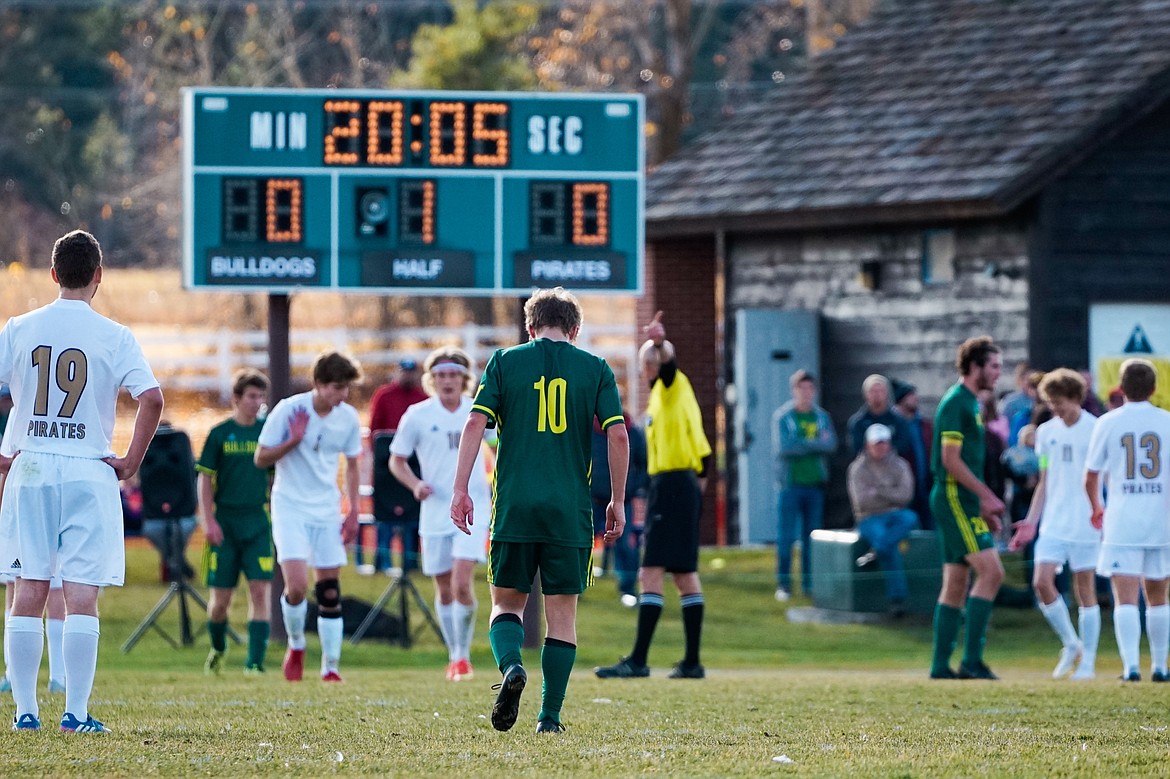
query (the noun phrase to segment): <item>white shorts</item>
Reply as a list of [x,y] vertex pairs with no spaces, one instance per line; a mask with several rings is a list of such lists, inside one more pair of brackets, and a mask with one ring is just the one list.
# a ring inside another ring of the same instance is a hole
[[1046,537],[1042,534],[1036,541],[1034,549],[1034,562],[1054,564],[1062,567],[1066,562],[1070,571],[1077,572],[1094,569],[1098,563],[1101,545],[1099,541],[1078,542]]
[[[59,574],[54,574],[50,581],[50,590],[58,590],[63,588],[62,580]],[[14,583],[17,577],[15,577],[6,573],[0,573],[0,585],[8,586]]]
[[424,575],[433,576],[444,574],[452,570],[454,559],[471,560],[481,564],[486,562],[487,523],[477,523],[472,525],[472,535],[467,535],[457,530],[453,533],[445,535],[421,535],[421,564]]
[[1159,546],[1155,547],[1142,547],[1111,545],[1103,542],[1097,567],[1098,574],[1105,577],[1116,575],[1136,576],[1152,580],[1166,579],[1170,575],[1170,547]]
[[3,501],[0,511],[0,572],[31,580],[52,580],[55,574],[66,581],[97,586],[122,586],[125,575],[125,557],[122,512],[117,476],[112,468],[104,461],[37,452],[22,452],[16,458],[5,482]]
[[320,523],[307,523],[296,520],[282,520],[274,515],[272,519],[272,535],[277,554],[277,561],[300,560],[306,561],[315,568],[332,568],[346,565],[347,557],[341,534],[341,525],[337,523],[324,524]]

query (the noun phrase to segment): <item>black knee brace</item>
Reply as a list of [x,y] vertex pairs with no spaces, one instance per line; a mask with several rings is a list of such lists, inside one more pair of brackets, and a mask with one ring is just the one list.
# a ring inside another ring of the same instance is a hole
[[324,615],[336,617],[341,614],[340,584],[338,578],[319,580],[315,585],[315,592],[319,611]]

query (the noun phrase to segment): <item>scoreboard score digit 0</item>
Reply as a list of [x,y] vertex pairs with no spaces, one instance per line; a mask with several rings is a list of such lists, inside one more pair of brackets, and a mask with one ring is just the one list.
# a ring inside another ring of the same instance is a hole
[[183,94],[184,285],[189,289],[264,289],[275,292],[317,288],[343,291],[473,295],[526,294],[535,286],[562,286],[594,292],[635,293],[643,291],[644,103],[639,95],[188,88]]

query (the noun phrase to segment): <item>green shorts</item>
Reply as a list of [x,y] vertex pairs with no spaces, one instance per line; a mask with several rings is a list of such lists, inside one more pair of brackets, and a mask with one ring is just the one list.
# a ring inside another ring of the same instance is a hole
[[542,592],[547,595],[580,594],[592,583],[591,566],[592,548],[578,548],[538,542],[513,542],[492,540],[489,545],[488,582],[495,586],[513,589],[527,593],[531,591],[536,572],[540,572]]
[[936,523],[942,557],[944,564],[966,564],[966,556],[986,549],[994,548],[995,543],[987,523],[981,515],[978,500],[960,488],[955,480],[947,478],[944,482],[935,482],[930,494],[930,508]]
[[236,587],[241,572],[248,581],[264,581],[273,579],[275,561],[272,541],[270,533],[264,533],[249,539],[235,539],[225,535],[223,543],[218,546],[210,547],[208,555],[208,570],[207,583],[209,587],[231,589]]

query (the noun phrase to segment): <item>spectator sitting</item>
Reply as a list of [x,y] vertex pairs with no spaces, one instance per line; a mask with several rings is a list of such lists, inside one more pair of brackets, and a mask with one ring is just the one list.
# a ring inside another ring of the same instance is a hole
[[899,545],[918,524],[917,516],[908,507],[914,495],[914,479],[909,465],[892,451],[892,431],[884,425],[874,423],[866,431],[864,449],[850,465],[847,474],[847,487],[860,535],[870,543],[873,550],[856,559],[857,567],[863,567],[877,560],[885,574],[886,589],[892,617],[904,616],[908,587]]

